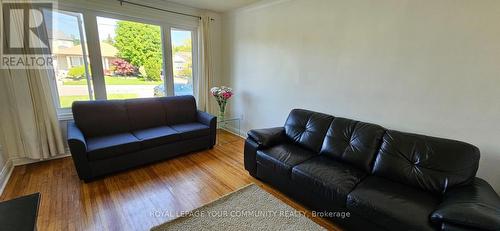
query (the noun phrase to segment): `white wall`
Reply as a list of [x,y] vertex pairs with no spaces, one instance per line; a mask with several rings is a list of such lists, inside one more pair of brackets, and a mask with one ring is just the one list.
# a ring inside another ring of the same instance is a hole
[[500,191],[500,122],[500,1],[492,0],[417,0],[282,0],[278,1],[267,1],[223,15],[223,49],[224,83],[235,88],[236,96],[229,104],[231,114],[244,117],[243,130],[282,125],[291,108],[305,108],[344,117],[380,124],[387,128],[461,140],[477,145],[482,152],[479,174]]
[[12,163],[9,159],[9,153],[6,149],[5,145],[9,142],[16,142],[18,137],[14,134],[6,131],[11,131],[11,126],[13,126],[13,121],[11,121],[12,116],[11,109],[8,105],[9,98],[8,89],[6,89],[7,82],[5,76],[7,71],[3,70],[0,70],[0,195],[1,195],[10,175],[13,168]]
[[5,151],[3,146],[1,144],[5,142],[1,132],[2,128],[1,123],[0,124],[0,195],[2,194],[5,187],[12,171],[13,170],[12,161],[9,160],[9,157]]
[[[1,144],[0,146],[0,173],[2,173],[2,172],[6,165],[8,160],[8,156],[6,154],[3,150]],[[0,181],[0,185],[2,183],[1,179]],[[2,175],[0,174],[0,179]]]

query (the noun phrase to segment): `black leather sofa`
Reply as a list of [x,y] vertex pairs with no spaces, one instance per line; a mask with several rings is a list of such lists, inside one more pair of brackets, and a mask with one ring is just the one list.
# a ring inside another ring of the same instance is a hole
[[330,218],[348,230],[500,230],[500,198],[486,181],[476,177],[480,155],[478,148],[463,142],[389,130],[377,125],[295,108],[289,115],[284,127],[252,130],[248,132],[244,153],[244,165],[251,175],[274,186],[309,207],[319,215]]
[[216,141],[216,117],[204,112],[197,111],[195,99],[191,96],[168,97],[122,100],[82,101],[74,102],[72,106],[74,122],[68,122],[67,139],[71,153],[79,178],[88,181],[96,177],[164,159],[173,157],[181,154],[213,147]]

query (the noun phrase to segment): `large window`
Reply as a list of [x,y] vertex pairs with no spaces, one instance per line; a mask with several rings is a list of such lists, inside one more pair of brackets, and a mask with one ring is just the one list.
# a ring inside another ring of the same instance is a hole
[[50,38],[56,76],[53,82],[55,96],[60,114],[68,113],[72,103],[77,100],[112,99],[121,99],[151,97],[171,95],[192,95],[194,83],[196,76],[196,61],[197,55],[196,26],[180,25],[158,20],[139,19],[128,16],[95,11],[83,12],[58,10],[54,13],[53,34]]
[[146,97],[163,96],[165,92],[163,80],[164,80],[162,68],[163,59],[161,27],[157,25],[131,21],[112,19],[114,18],[97,17],[97,21],[99,36],[101,54],[103,62],[103,72],[105,76],[106,91],[108,99],[117,99]]

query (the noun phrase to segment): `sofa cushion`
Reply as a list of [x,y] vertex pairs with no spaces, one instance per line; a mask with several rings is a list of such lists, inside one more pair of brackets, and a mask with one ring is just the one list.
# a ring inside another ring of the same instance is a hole
[[417,188],[374,176],[367,176],[347,197],[346,207],[355,213],[382,226],[390,230],[436,230],[430,221],[429,216],[438,205],[440,201],[439,197],[429,192]]
[[130,133],[120,133],[116,134],[97,137],[87,138],[87,153],[88,157],[91,161],[104,159],[130,153],[137,151],[141,149],[141,145],[139,140],[135,136]]
[[336,161],[329,157],[325,156],[317,156],[293,167],[292,172],[292,179],[298,187],[310,190],[340,206],[345,206],[345,203],[347,196],[354,188],[367,174],[367,173],[350,165]]
[[395,131],[387,131],[383,139],[383,143],[380,149],[372,172],[376,175],[388,178],[403,183],[415,186],[432,192],[441,194],[446,192],[448,188],[459,185],[468,183],[473,180],[478,168],[479,158],[479,150],[474,146],[463,142]]
[[171,125],[172,128],[179,133],[183,140],[184,139],[190,139],[205,136],[209,136],[210,134],[210,130],[208,126],[200,123],[188,123]]
[[327,155],[353,165],[368,172],[371,172],[371,165],[379,148],[383,136],[385,132],[384,128],[378,125],[356,121],[344,118],[335,117],[330,125],[323,143],[321,151],[321,154]]
[[166,114],[166,121],[168,125],[196,122],[197,114],[197,110],[195,98],[192,96],[176,96],[172,97],[161,97],[157,99],[161,102]]
[[130,126],[132,131],[162,126],[166,125],[166,114],[163,107],[161,103],[158,99],[154,98],[141,98],[137,99],[129,99],[125,101],[125,105],[128,114]]
[[72,110],[74,119],[77,126],[84,133],[85,137],[96,137],[126,132],[130,132],[129,122],[127,112],[125,105],[125,101],[121,100],[98,100],[94,101],[77,101],[73,103]]
[[299,164],[317,155],[317,154],[301,147],[295,144],[289,143],[283,143],[272,147],[267,149],[257,151],[256,160],[259,165],[265,167],[269,169],[274,169],[277,173],[289,176],[291,175],[291,170],[294,166]]
[[137,137],[141,142],[142,146],[148,148],[154,147],[174,142],[180,140],[180,136],[177,131],[168,126],[159,127],[144,129],[133,132],[133,135]]
[[333,116],[301,109],[293,109],[290,113],[286,121],[285,126],[285,132],[288,137],[295,142],[300,145],[306,148],[315,152],[319,152],[325,136],[327,130],[330,124],[333,119]]

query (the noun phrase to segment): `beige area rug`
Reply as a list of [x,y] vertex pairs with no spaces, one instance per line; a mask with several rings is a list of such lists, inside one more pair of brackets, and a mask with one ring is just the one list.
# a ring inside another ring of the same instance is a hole
[[151,231],[172,230],[326,230],[308,218],[302,213],[289,206],[254,184],[252,184],[227,195],[215,201],[198,208],[180,217],[168,222],[152,228]]

